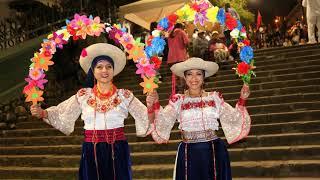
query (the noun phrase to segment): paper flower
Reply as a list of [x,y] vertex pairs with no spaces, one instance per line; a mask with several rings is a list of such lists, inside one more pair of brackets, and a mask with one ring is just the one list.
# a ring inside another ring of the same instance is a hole
[[239,42],[238,44],[238,48],[241,48],[245,46],[246,45],[242,42]]
[[152,33],[152,37],[157,37],[161,35],[161,31],[159,30],[153,30]]
[[251,59],[253,59],[253,49],[249,46],[244,46],[240,51],[240,60],[248,64],[250,64]]
[[193,10],[190,6],[186,4],[187,5],[184,5],[181,9],[177,10],[176,14],[178,15],[179,19],[179,20],[184,21],[194,21],[195,16],[196,12],[196,11]]
[[132,44],[134,41],[134,40],[131,34],[127,33],[124,33],[122,37],[119,38],[119,41],[122,46],[126,48],[126,47],[128,44]]
[[247,46],[250,46],[250,40],[246,39],[244,41],[243,39],[243,43]]
[[32,68],[29,70],[29,77],[33,79],[33,80],[37,80],[41,78],[43,73],[40,69],[36,69]]
[[201,26],[204,26],[204,23],[209,20],[208,19],[206,16],[206,11],[199,11],[201,12],[197,12],[195,15],[194,24],[200,23]]
[[232,30],[236,28],[238,24],[237,25],[237,20],[230,14],[232,13],[227,13],[225,14],[226,18],[226,22],[225,20],[226,27],[230,30]]
[[168,18],[164,17],[166,18],[162,18],[159,22],[157,26],[157,29],[166,30],[169,26],[169,22]]
[[48,80],[44,79],[45,75],[46,74],[42,74],[40,78],[36,80],[35,80],[31,78],[25,78],[25,82],[26,80],[29,84],[27,85],[31,85],[33,87],[35,86],[41,89],[44,89],[44,83],[48,82]]
[[158,88],[158,85],[154,83],[154,77],[153,77],[149,79],[145,77],[143,78],[144,82],[141,82],[140,85],[141,86],[144,88],[143,91],[144,95],[146,93],[150,93],[154,91],[155,88]]
[[244,62],[242,62],[238,64],[237,67],[237,71],[240,76],[242,75],[246,75],[249,71],[250,69],[250,65]]
[[91,26],[82,26],[81,29],[80,29],[76,32],[76,36],[83,38],[81,39],[86,39],[87,34],[88,35],[92,35],[93,33],[90,27]]
[[153,51],[157,54],[162,54],[163,51],[166,44],[165,40],[160,37],[156,37],[152,39],[152,43],[151,44]]
[[114,26],[110,32],[109,30],[109,38],[113,40],[114,40],[115,43],[118,44],[120,43],[118,39],[117,40],[116,35],[119,35],[121,37],[123,34],[123,32],[119,29],[115,27]]
[[75,14],[74,17],[74,19],[68,24],[74,29],[80,29],[84,26],[86,26],[90,24],[90,19],[86,17],[88,16],[83,15],[81,17],[79,14]]
[[148,64],[144,66],[143,66],[140,64],[136,64],[137,69],[138,68],[136,72],[136,74],[140,74],[141,78],[146,77],[144,76],[151,77],[155,76],[156,72],[154,69],[154,64]]
[[127,50],[128,54],[129,54],[128,59],[132,59],[134,62],[138,62],[139,58],[143,57],[145,56],[144,51],[144,47],[142,46],[132,46],[132,48]]
[[159,69],[161,65],[162,61],[156,56],[154,56],[150,58],[150,61],[154,64],[154,68],[157,69]]
[[55,32],[60,35],[63,34],[63,35],[62,39],[66,41],[68,41],[71,35],[66,28],[65,26],[64,28],[57,31]]
[[212,7],[207,10],[206,17],[207,17],[209,21],[213,23],[217,21],[217,16],[219,9],[217,6],[214,6]]
[[239,21],[241,20],[237,20],[237,29],[242,32],[243,26],[241,22]]
[[32,102],[33,105],[37,104],[37,102],[45,100],[42,98],[44,97],[40,97],[43,95],[43,91],[39,90],[38,91],[35,87],[26,92],[24,93],[28,96],[27,97],[25,101],[28,102]]
[[41,53],[35,53],[33,59],[32,57],[32,62],[34,62],[34,68],[38,69],[40,68],[46,71],[48,71],[48,66],[53,65],[54,63],[53,61],[49,61],[52,59],[49,57],[48,57]]
[[105,26],[103,23],[100,23],[100,16],[99,18],[98,16],[94,18],[92,24],[90,26],[92,33],[92,35],[97,36],[97,37],[100,36],[101,33],[104,32]]
[[147,46],[146,48],[145,46],[145,51],[146,55],[150,58],[151,57],[154,55],[157,55],[153,53],[155,52],[154,51],[152,47],[153,46]]
[[58,48],[62,49],[64,44],[67,44],[67,41],[63,39],[64,35],[65,34],[60,34],[60,35],[55,32],[54,31],[52,38],[49,38],[49,40],[53,41]]
[[233,38],[237,39],[239,36],[239,30],[238,29],[234,29],[230,32],[230,36]]
[[217,19],[221,25],[224,25],[225,23],[225,10],[222,8],[220,8],[217,15]]
[[[44,43],[41,43],[41,46],[43,50],[42,51],[48,51],[52,54],[54,54],[56,51],[55,43],[53,43],[53,42],[46,39],[42,42]],[[41,52],[41,50],[39,51]]]
[[86,57],[88,55],[86,49],[84,48],[81,52],[81,57]]
[[179,17],[177,16],[179,15],[174,14],[170,14],[168,17],[168,21],[174,23],[174,25]]
[[209,3],[205,1],[202,1],[202,2],[198,4],[198,6],[200,9],[200,11],[206,11],[209,7]]

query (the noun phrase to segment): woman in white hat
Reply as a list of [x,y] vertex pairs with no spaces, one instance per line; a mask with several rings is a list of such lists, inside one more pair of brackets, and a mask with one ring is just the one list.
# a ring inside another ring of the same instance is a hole
[[117,89],[112,83],[113,77],[122,71],[126,63],[126,57],[123,51],[115,46],[104,43],[99,43],[90,46],[82,51],[80,59],[80,65],[87,74],[87,88],[80,89],[77,93],[65,101],[56,106],[53,106],[45,110],[42,109],[38,106],[32,106],[31,111],[32,115],[42,118],[47,123],[67,135],[73,132],[74,128],[75,122],[80,116],[84,123],[84,141],[82,147],[82,152],[79,173],[79,179],[88,180],[93,180],[98,179],[102,180],[111,179],[132,180],[130,153],[127,140],[124,134],[124,119],[127,118],[129,112],[135,120],[136,130],[137,136],[147,136],[150,123],[148,119],[146,106],[141,103],[129,90],[121,89]]
[[[176,75],[184,78],[188,87],[184,94],[176,94],[171,97],[167,106],[163,108],[159,105],[157,91],[147,96],[147,104],[149,109],[154,109],[153,114],[148,117],[153,117],[154,129],[152,132],[152,136],[155,141],[159,143],[166,143],[169,139],[171,130],[177,120],[179,123],[179,128],[181,132],[182,141],[179,145],[178,149],[174,174],[174,179],[179,180],[218,179],[228,180],[231,179],[231,171],[229,157],[224,142],[216,135],[219,125],[218,119],[219,119],[228,143],[233,143],[247,136],[250,129],[251,120],[245,106],[245,101],[250,94],[248,86],[244,85],[241,91],[240,99],[234,108],[224,101],[221,94],[217,92],[207,92],[203,90],[204,78],[214,75],[218,70],[218,65],[213,62],[205,61],[199,58],[192,58],[171,67],[171,71]],[[150,108],[153,107],[161,107],[159,108]]]

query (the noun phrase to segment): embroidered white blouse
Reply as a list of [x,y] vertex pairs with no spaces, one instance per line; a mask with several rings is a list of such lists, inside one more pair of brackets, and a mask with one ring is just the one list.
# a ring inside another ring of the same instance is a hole
[[139,101],[129,90],[122,89],[118,89],[115,94],[111,96],[108,100],[102,101],[95,96],[91,88],[83,88],[78,91],[77,94],[72,96],[58,105],[46,109],[48,113],[48,118],[43,120],[66,135],[71,134],[74,130],[75,122],[81,114],[81,118],[84,122],[84,129],[89,130],[97,130],[112,129],[122,127],[124,127],[124,119],[128,117],[129,112],[135,120],[135,123],[137,136],[146,136],[150,125],[148,118],[147,110],[146,106]]
[[155,115],[154,126],[155,129],[152,133],[154,140],[159,143],[164,143],[168,141],[170,137],[170,133],[177,119],[179,123],[179,129],[185,131],[201,131],[210,129],[214,130],[218,130],[219,126],[218,119],[219,119],[228,143],[233,143],[247,136],[249,132],[251,124],[251,120],[246,108],[238,103],[235,108],[225,102],[221,95],[217,92],[210,92],[207,96],[201,97],[191,97],[181,94],[176,94],[169,100],[169,104],[164,108],[160,107],[159,111],[156,111]]

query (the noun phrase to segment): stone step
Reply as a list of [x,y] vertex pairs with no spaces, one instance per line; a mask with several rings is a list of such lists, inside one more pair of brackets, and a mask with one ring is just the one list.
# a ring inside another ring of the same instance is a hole
[[[38,127],[39,128],[35,128],[33,127],[40,123],[41,122],[34,121],[36,122],[23,123],[19,123],[16,130],[2,130],[0,136],[1,137],[19,137],[42,136],[64,136],[64,134],[50,126],[45,124]],[[272,133],[274,133],[275,129],[274,128],[278,129],[281,128],[283,132],[291,130],[293,132],[299,132],[299,128],[295,126],[293,126],[295,128],[291,129],[292,125],[289,126],[287,122],[283,123],[279,122],[275,123],[262,124],[258,122],[253,118],[254,123],[251,132],[252,134],[263,133],[267,134]],[[73,135],[82,135],[83,131],[83,122],[79,120],[78,120],[75,126],[75,131],[74,129]],[[319,106],[319,102],[317,105],[312,105],[311,103],[311,108],[303,105],[308,105],[310,102],[307,103],[296,104],[292,104],[292,106],[288,105],[287,108],[290,109],[295,107],[300,109],[299,106],[303,106],[304,107],[301,108],[320,109],[318,108],[313,107],[315,106]],[[135,133],[135,126],[132,120],[132,124],[126,124],[125,127],[125,132],[128,133]],[[270,130],[264,130],[265,126],[269,126],[270,124]],[[296,121],[298,122],[293,122],[291,123],[296,123],[299,125],[304,122]],[[259,126],[257,125],[262,126],[258,129],[260,130],[255,130],[255,126]],[[274,106],[274,108],[279,108],[280,109],[278,104]],[[314,127],[309,129],[313,129],[319,126],[311,126],[311,127]],[[316,122],[316,120],[312,120],[311,122]],[[268,108],[266,107],[262,107],[262,109]],[[29,128],[25,127],[27,124]],[[21,126],[25,128],[20,128]],[[260,109],[259,107],[256,109]],[[286,125],[288,125],[288,126],[287,128]]]
[[[294,160],[284,161],[281,160],[277,161],[253,161],[235,162],[231,163],[232,169],[232,177],[245,177],[249,175],[251,176],[264,177],[289,177],[287,176],[296,177],[302,176],[305,177],[320,177],[320,171],[317,170],[320,168],[320,160]],[[172,177],[173,168],[173,164],[161,164],[156,165],[148,165],[150,166],[143,165],[135,167],[134,176],[138,177],[143,176],[151,179],[160,177],[167,178]]]
[[[255,62],[255,66],[258,68],[254,71],[260,71],[264,69],[271,69],[272,66],[277,66],[277,68],[282,67],[280,66],[285,67],[291,63],[297,63],[301,64],[303,62],[307,63],[311,63],[317,61],[319,61],[320,56],[320,52],[315,53],[317,54],[305,54],[300,56],[296,56],[291,58],[284,58],[286,59],[281,58],[267,57],[265,59],[258,61]],[[122,73],[115,77],[115,81],[119,79],[124,80],[129,80],[133,78],[132,74],[136,74],[135,73],[137,69],[136,66],[132,63],[128,63],[125,70]],[[233,60],[226,65],[223,65],[224,68],[219,70],[217,74],[221,75],[230,74],[230,73],[234,74],[234,70],[231,69],[236,66],[236,64]],[[168,65],[163,63],[159,71],[159,72],[163,77],[168,75],[172,75],[170,69]],[[137,78],[141,77],[137,75],[136,78]]]
[[273,47],[269,48],[259,49],[254,50],[254,54],[262,55],[265,54],[273,54],[275,53],[285,51],[283,52],[288,52],[300,50],[311,49],[316,49],[320,48],[319,44],[315,44],[309,45],[310,44],[306,45],[303,45],[287,47]]
[[[255,71],[261,78],[261,73],[265,72],[266,71],[272,71],[285,69],[292,68],[308,66],[313,65],[319,65],[320,53],[316,56],[305,56],[294,59],[290,59],[290,61],[281,63],[277,63],[277,61],[274,61],[259,65],[255,65],[258,67]],[[136,81],[140,79],[141,79],[139,75],[133,75],[135,74],[135,70],[131,71],[127,71],[122,75],[118,77],[115,78],[115,82],[119,81],[124,83],[125,86],[129,83],[127,82]],[[236,65],[232,64],[229,64],[231,65],[226,66],[225,65],[226,69],[218,71],[216,75],[206,79],[211,79],[214,77],[218,77],[224,75],[235,75],[235,71],[231,69]],[[171,72],[168,68],[164,68],[159,71],[162,77],[161,81],[165,82],[168,78],[171,78]]]
[[[296,177],[320,177],[320,171],[317,170],[320,168],[320,160],[290,160],[286,161],[280,160],[278,161],[255,161],[233,162],[231,163],[232,169],[232,177],[246,177],[249,175],[252,177],[289,177],[287,176]],[[0,176],[10,179],[15,178],[32,179],[36,178],[38,179],[42,178],[49,179],[53,178],[56,179],[73,179],[77,178],[78,168],[66,168],[44,167],[14,167],[0,167]],[[173,168],[174,164],[158,164],[156,165],[138,165],[132,167],[133,171],[133,179],[139,178],[156,179],[162,178],[166,179],[168,178],[172,178]]]
[[[313,71],[309,72],[295,73],[290,74],[274,75],[262,77],[255,77],[255,80],[250,84],[258,84],[266,82],[277,81],[299,80],[303,79],[316,78],[320,77],[320,71]],[[236,78],[232,77],[222,77],[218,76],[220,77],[216,77],[216,80],[210,81],[206,81],[205,86],[205,88],[216,87],[221,87],[239,85],[239,86],[243,84],[243,82]],[[127,87],[123,84],[116,86],[120,88],[122,87],[126,89],[128,89],[143,88],[137,83],[131,82],[131,84]],[[171,87],[171,81],[165,81],[167,82],[162,82],[160,86],[163,87]]]
[[[230,146],[232,147],[248,147],[246,148],[262,146],[277,146],[300,145],[312,144],[317,145],[319,144],[319,134],[317,131],[319,128],[319,120],[315,121],[307,121],[283,123],[259,125],[253,125],[252,130],[248,138],[239,143]],[[1,155],[8,155],[45,154],[64,154],[66,155],[71,154],[76,155],[80,153],[80,145],[84,136],[80,135],[78,136],[60,136],[21,138],[3,138],[2,147],[0,147],[0,151]],[[173,130],[171,137],[172,140],[167,144],[158,145],[153,142],[150,137],[146,138],[140,138],[140,141],[147,141],[145,142],[132,142],[129,140],[133,152],[150,151],[165,151],[176,150],[180,137],[178,130]],[[15,139],[15,143],[11,142],[9,146],[3,142],[5,140],[9,141]],[[134,133],[130,133],[126,135],[135,139],[136,138]],[[217,134],[222,135],[221,129]],[[264,130],[265,134],[259,132]],[[312,129],[308,128],[312,127]]]
[[[309,146],[278,146],[272,147],[250,148],[236,148],[228,150],[230,156],[231,162],[254,161],[282,160],[320,160],[320,145],[313,145]],[[81,154],[75,155],[49,155],[0,155],[0,167],[12,166],[33,167],[67,167],[67,168],[79,166],[80,158]],[[175,164],[176,151],[165,151],[163,152],[147,152],[131,153],[132,164],[135,165],[170,164]],[[287,156],[283,156],[284,153]]]
[[[259,114],[270,113],[289,112],[294,111],[311,110],[315,110],[320,109],[320,105],[319,98],[318,99],[314,99],[310,102],[298,102],[299,100],[295,102],[293,102],[285,103],[285,101],[281,104],[277,103],[273,104],[269,104],[265,103],[265,105],[251,105],[249,102],[247,105],[248,112],[252,115]],[[48,127],[50,126],[44,125],[37,125],[40,123],[44,123],[38,120],[33,120],[35,121],[27,122],[22,122],[17,124],[17,128],[20,129],[37,128],[44,127]],[[130,117],[130,118],[126,119],[126,124],[133,124],[134,120]],[[80,118],[76,123],[75,127],[81,127],[84,125],[82,124]],[[234,106],[236,104],[237,100],[231,100],[233,101],[228,101],[228,103]],[[2,130],[2,133],[0,130],[0,135],[10,131],[6,130]],[[320,97],[316,96],[312,95],[310,98]],[[287,101],[290,101],[289,97],[288,97]],[[24,128],[19,128],[22,127]]]
[[[273,113],[269,112],[265,112],[261,114],[251,114],[251,118],[255,123],[262,124],[270,123],[285,122],[289,122],[298,120],[303,119],[307,121],[310,120],[319,119],[316,117],[320,117],[320,111],[316,110],[309,110],[307,111],[297,111],[293,112],[291,111],[287,112]],[[24,129],[45,128],[50,128],[51,126],[38,119],[36,119],[32,121],[21,122],[17,124],[18,129]],[[134,124],[134,122],[133,118],[129,118],[125,120],[125,124],[128,125]],[[83,127],[83,123],[81,120],[77,120],[76,123],[75,127]],[[8,131],[3,130],[1,134],[2,134]]]
[[[320,143],[320,139],[316,139],[320,137],[320,133],[316,131],[317,132],[299,133],[268,134],[256,135],[254,134],[250,135],[245,139],[241,141],[242,142],[234,145],[237,147],[264,146],[273,145],[277,144],[277,141],[281,141],[282,145],[288,145],[289,142],[293,145],[314,144]],[[30,137],[0,138],[0,144],[3,146],[18,146],[25,145],[23,146],[46,145],[55,145],[80,144],[83,140],[83,135],[75,135],[73,136],[50,136],[42,137],[40,136]],[[134,133],[130,133],[126,135],[128,140],[132,144],[131,147],[133,152],[140,151],[144,149],[152,148],[148,151],[152,151],[154,150],[158,151],[161,150],[154,146],[154,143],[150,136],[144,138],[136,137]],[[166,148],[172,148],[176,146],[172,143],[179,141],[180,137],[177,130],[170,138],[172,141],[167,144],[171,145]],[[264,140],[261,143],[260,140]]]
[[[300,86],[319,85],[320,83],[320,78],[314,78],[310,79],[291,80],[283,81],[275,81],[265,82],[257,84],[253,82],[250,85],[250,91],[254,92],[255,91],[259,90],[278,89],[278,90],[282,88],[293,87]],[[240,92],[242,85],[238,85],[219,87],[213,87],[215,83],[206,83],[209,85],[204,89],[207,91],[215,91],[222,92],[222,94]],[[157,90],[161,93],[171,93],[171,87],[163,87],[159,86],[161,87]],[[133,91],[134,94],[143,94],[142,89],[142,88],[134,90]]]
[[[315,56],[319,56],[319,48],[320,50],[319,46],[318,48],[306,49],[297,49],[293,51],[289,52],[281,51],[278,53],[257,54],[254,55],[255,62],[258,67],[258,65],[260,66],[266,63],[273,62],[274,60],[274,64],[279,63],[288,62],[289,59],[293,61],[295,61],[297,57],[298,58],[306,59],[306,62],[309,58],[310,57]],[[125,72],[133,72],[137,69],[132,61],[128,61]],[[164,70],[168,69],[168,64],[165,62],[163,62],[161,66],[160,72],[162,72],[162,70]],[[286,54],[288,54],[291,56],[290,58],[282,56]],[[234,62],[230,62],[233,64],[234,64]],[[122,75],[121,73],[120,76]]]

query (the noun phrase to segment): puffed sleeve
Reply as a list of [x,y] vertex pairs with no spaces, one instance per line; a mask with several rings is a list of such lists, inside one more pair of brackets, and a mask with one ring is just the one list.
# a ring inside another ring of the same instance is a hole
[[80,89],[77,93],[77,94],[72,96],[68,99],[62,102],[56,106],[52,106],[46,109],[48,113],[48,118],[43,120],[49,124],[63,133],[67,135],[70,135],[74,130],[75,121],[78,119],[82,111],[81,110],[81,106],[80,104],[83,100],[86,95],[87,91],[87,89]]
[[155,142],[159,143],[159,144],[163,143],[167,143],[170,137],[170,134],[173,127],[177,119],[178,119],[181,106],[181,100],[182,98],[180,94],[175,94],[177,95],[174,95],[170,98],[169,103],[164,109],[160,105],[160,109],[155,111],[155,119],[153,125],[154,130],[152,132],[152,136]]
[[128,110],[128,111],[135,120],[135,122],[136,132],[137,136],[144,137],[148,134],[151,127],[150,124],[148,117],[147,111],[147,107],[138,99],[134,96],[132,92],[128,90],[121,89],[119,93],[120,96]]
[[240,140],[246,137],[249,133],[251,125],[251,119],[243,102],[239,100],[234,109],[232,106],[225,102],[221,94],[215,91],[213,95],[218,109],[220,122],[226,138],[229,144],[231,144]]

